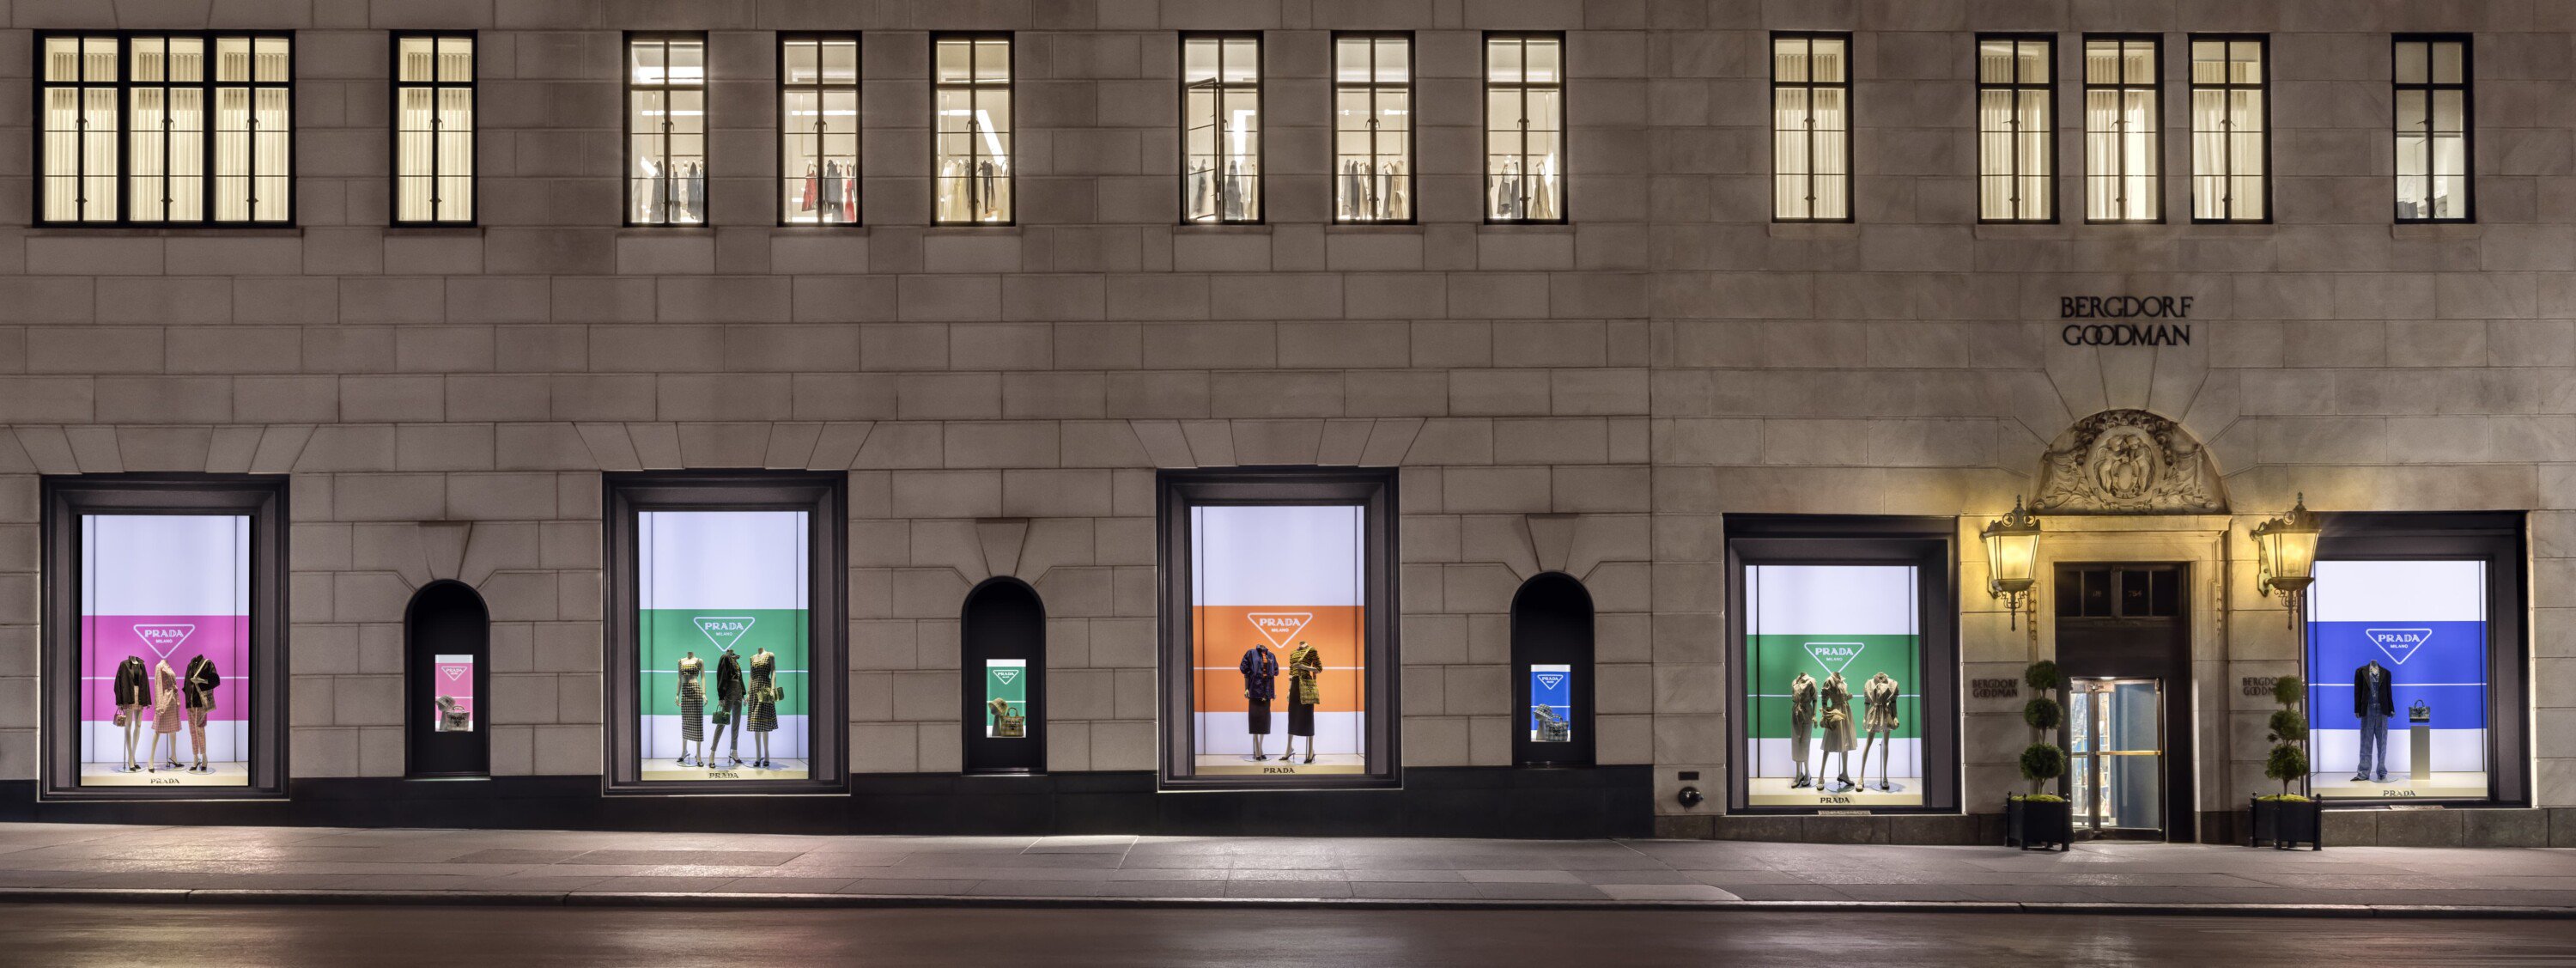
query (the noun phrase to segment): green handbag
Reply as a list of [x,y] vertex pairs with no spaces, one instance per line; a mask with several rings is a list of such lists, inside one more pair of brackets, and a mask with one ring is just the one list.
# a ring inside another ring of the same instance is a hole
[[713,724],[719,726],[727,725],[731,722],[732,716],[728,711],[720,708],[713,712],[710,717]]

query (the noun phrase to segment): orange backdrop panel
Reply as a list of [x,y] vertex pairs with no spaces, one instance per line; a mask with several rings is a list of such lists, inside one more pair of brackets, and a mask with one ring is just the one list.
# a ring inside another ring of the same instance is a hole
[[[1271,709],[1284,716],[1291,684],[1286,668],[1289,654],[1301,640],[1319,649],[1325,668],[1319,679],[1319,712],[1351,712],[1363,710],[1364,606],[1287,606],[1193,606],[1194,704],[1197,712],[1243,712],[1247,707],[1239,665],[1244,652],[1256,644],[1270,645],[1281,668]],[[1256,617],[1271,624],[1277,645],[1255,623]],[[1300,617],[1304,627],[1289,631]]]

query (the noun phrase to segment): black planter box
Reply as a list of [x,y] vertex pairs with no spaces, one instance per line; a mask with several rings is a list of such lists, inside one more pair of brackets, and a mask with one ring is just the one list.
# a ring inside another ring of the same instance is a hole
[[2310,845],[2312,850],[2321,850],[2322,803],[2312,800],[2306,802],[2254,799],[2250,801],[2251,817],[2248,847],[2260,847],[2267,843],[2278,849],[2288,850],[2301,842]]
[[2070,848],[2072,839],[2071,802],[2063,801],[2051,802],[2008,798],[2006,805],[2006,832],[2005,845],[2026,850],[2054,848],[2062,852]]

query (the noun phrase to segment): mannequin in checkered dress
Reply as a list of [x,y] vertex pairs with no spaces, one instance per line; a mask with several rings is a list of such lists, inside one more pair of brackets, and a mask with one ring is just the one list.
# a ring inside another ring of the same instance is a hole
[[[694,765],[692,753],[703,756],[703,723],[706,695],[702,677],[704,669],[703,660],[696,659],[693,651],[688,653],[677,663],[678,681],[678,702],[681,720],[682,754],[677,761],[680,766]],[[698,749],[692,750],[693,743]]]
[[755,767],[764,768],[773,766],[768,756],[769,736],[778,726],[776,703],[773,691],[777,659],[774,653],[763,649],[756,652],[749,662],[750,690],[746,729],[753,734],[756,742]]

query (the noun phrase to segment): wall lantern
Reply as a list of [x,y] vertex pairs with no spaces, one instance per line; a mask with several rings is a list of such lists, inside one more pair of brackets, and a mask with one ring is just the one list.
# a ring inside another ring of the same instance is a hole
[[2007,516],[1989,523],[1981,532],[1989,567],[1988,592],[2005,601],[2016,628],[2020,613],[2027,603],[2036,612],[2030,595],[2035,585],[2041,524],[2024,507],[2018,495],[2015,506]]
[[2303,492],[2286,517],[2273,518],[2254,528],[2251,533],[2257,552],[2257,590],[2267,597],[2277,590],[2284,594],[2291,629],[2298,628],[2305,592],[2314,580],[2313,570],[2320,528],[2314,515],[2304,507]]

